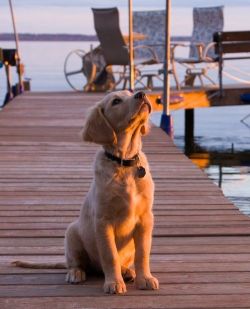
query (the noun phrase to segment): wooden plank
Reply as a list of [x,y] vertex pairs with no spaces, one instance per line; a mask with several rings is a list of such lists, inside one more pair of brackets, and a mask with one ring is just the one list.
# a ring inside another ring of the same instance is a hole
[[[243,42],[240,41],[236,42],[230,42],[222,43],[222,50],[224,54],[229,53],[229,54],[234,53],[243,53],[250,52],[250,42]],[[240,59],[243,57],[237,56],[239,57],[235,56],[234,58],[232,57],[229,58],[231,59]],[[250,56],[246,57],[243,58],[245,59],[250,59]],[[223,59],[226,60],[227,58]]]
[[[0,286],[0,297],[55,297],[76,296],[74,297],[91,296],[94,298],[99,296],[103,293],[102,288],[102,281],[98,279],[98,282],[92,284],[88,281],[81,285],[72,285],[68,284],[62,285],[40,285],[38,289],[35,285],[14,286],[12,285],[6,286]],[[155,296],[166,295],[203,295],[204,297],[210,295],[222,295],[220,294],[231,295],[240,294],[242,295],[249,294],[250,283],[206,283],[202,284],[198,283],[194,284],[161,284],[161,290],[151,291],[136,290],[131,283],[127,285],[128,293],[130,297],[134,295],[141,297],[150,294]]]
[[[208,228],[210,227],[215,228],[221,227],[228,228],[226,227],[239,228],[250,228],[250,221],[230,221],[224,222],[226,221],[218,222],[189,222],[191,221],[185,223],[181,222],[166,222],[165,217],[160,217],[161,219],[156,220],[155,224],[155,228],[165,228],[163,227],[172,228],[199,228],[203,227]],[[41,222],[29,223],[28,229],[33,230],[37,229],[41,230],[52,229],[66,229],[67,227],[73,220],[68,220],[65,222]],[[15,223],[1,223],[0,230],[27,230],[27,223]]]
[[37,309],[44,308],[44,304],[47,308],[62,309],[75,309],[76,307],[83,308],[108,308],[112,309],[123,308],[125,309],[130,308],[137,309],[141,308],[150,309],[158,308],[181,309],[217,309],[225,308],[238,309],[242,308],[247,309],[250,305],[250,296],[248,295],[235,294],[231,295],[225,294],[227,295],[211,295],[205,298],[204,295],[158,295],[156,304],[156,298],[152,295],[147,295],[143,297],[134,296],[126,297],[113,296],[111,302],[111,297],[103,296],[95,297],[94,302],[92,297],[63,297],[49,298],[50,297],[39,298],[35,297],[31,299],[26,297],[18,298],[6,298],[0,299],[0,304],[2,309],[18,308],[19,309]]
[[[250,236],[250,226],[222,226],[200,227],[178,227],[174,228],[162,226],[162,227],[155,226],[153,233],[154,236],[160,236],[158,237],[167,236],[224,236],[222,235],[228,236],[232,236],[236,235],[241,236]],[[55,237],[64,237],[65,229],[59,228],[58,229],[54,228],[53,229],[49,228],[43,229],[37,229],[33,228],[19,229],[0,230],[0,237],[17,237],[15,238],[24,237],[49,237],[51,234]]]
[[[200,263],[204,262],[208,263],[208,262],[212,263],[216,262],[223,263],[228,263],[232,262],[245,263],[249,261],[250,255],[249,253],[229,253],[225,254],[219,253],[196,253],[196,252],[188,254],[189,253],[177,254],[179,253],[170,254],[166,254],[157,252],[157,254],[151,254],[151,261],[152,265],[156,263],[165,262],[185,262]],[[41,262],[59,262],[61,263],[65,261],[64,256],[61,252],[57,256],[56,254],[52,255],[53,254],[45,255],[37,255],[34,251],[34,254],[28,256],[28,259],[26,255],[6,255],[1,256],[2,263],[11,263],[11,261],[19,260],[26,260],[38,263]]]
[[[249,272],[250,262],[241,262],[235,261],[237,262],[206,261],[201,262],[193,261],[172,261],[174,260],[166,261],[158,261],[151,262],[151,269],[153,273],[165,272],[167,277],[167,273],[179,273],[183,274],[193,272],[197,273],[204,272],[202,273],[213,272],[211,273],[220,272],[225,272],[229,273],[238,272]],[[5,259],[0,263],[0,274],[21,274],[38,273],[42,274],[49,273],[65,273],[65,269],[57,269],[59,270],[48,269],[38,270],[40,269],[19,268],[11,266],[11,262],[17,258],[12,257],[8,256],[3,258]],[[19,254],[18,258],[26,261],[37,262],[63,262],[63,256],[28,256],[20,256]]]
[[[250,272],[216,272],[218,273],[209,272],[191,273],[171,273],[159,272],[160,273],[155,273],[161,284],[170,284],[201,283],[233,283],[231,282],[240,283],[250,283]],[[33,286],[42,285],[67,285],[65,282],[65,277],[66,273],[51,273],[47,274],[41,273],[33,273],[31,274],[16,274],[0,275],[0,286],[13,285],[35,285]],[[101,283],[105,279],[101,275],[98,277],[93,276],[91,277],[89,276],[86,283],[90,284],[97,281]]]
[[[237,252],[240,251],[239,247],[243,246],[243,248],[250,248],[250,236],[243,236],[245,237],[237,236],[216,236],[218,237],[210,236],[206,236],[198,237],[200,236],[186,237],[175,237],[168,236],[166,237],[153,237],[153,246],[167,247],[172,250],[171,248],[176,248],[176,253],[180,250],[182,250],[182,247],[191,246],[195,250],[202,250],[203,246],[208,248],[218,247],[217,251],[218,250],[226,250],[225,247],[227,247],[230,251],[230,248],[237,248]],[[26,237],[15,239],[17,238],[0,238],[0,247],[9,247],[13,246],[13,248],[24,247],[29,247],[32,251],[32,247],[42,247],[47,246],[48,248],[52,246],[63,246],[63,237],[54,237],[50,237],[38,238],[26,238]]]
[[[0,216],[5,217],[61,217],[74,217],[79,215],[79,210],[60,210],[59,214],[57,210],[30,210],[10,211],[12,210],[6,211],[0,211]],[[156,215],[160,216],[160,215],[172,217],[170,216],[179,216],[177,215],[184,216],[205,216],[207,215],[211,217],[221,215],[221,216],[228,215],[233,215],[234,213],[238,214],[238,211],[233,209],[231,210],[224,209],[224,210],[217,209],[211,210],[195,210],[191,209],[183,210],[167,209],[169,210],[161,209],[155,209],[154,211]]]
[[[151,250],[152,254],[214,254],[234,254],[236,249],[238,254],[250,254],[250,249],[249,245],[230,245],[225,245],[172,245],[174,246],[166,245],[153,245]],[[35,245],[31,246],[27,238],[26,241],[27,245],[25,246],[18,245],[18,243],[14,246],[1,247],[0,255],[5,256],[12,255],[27,255],[27,256],[36,254],[41,256],[45,255],[63,255],[64,253],[63,238],[60,239],[56,238],[55,245],[52,246],[46,243],[41,247],[40,242]]]
[[250,41],[250,31],[225,31],[217,33],[214,35],[214,39],[216,42],[225,41]]
[[[195,203],[192,203],[192,199],[191,201],[184,197],[176,201],[168,201],[167,205],[163,200],[159,201],[155,201],[154,208],[156,211],[159,210],[225,210],[234,209],[235,207],[227,202],[223,204],[214,204],[212,201],[211,204],[206,204],[210,202],[206,200],[205,204],[202,204],[205,202],[201,199],[194,199]],[[0,204],[0,209],[1,213],[15,211],[27,211],[52,210],[79,210],[81,205],[79,204],[71,206],[67,205],[35,205],[33,208],[32,205],[2,206]],[[219,201],[214,201],[219,203],[221,201],[217,200]]]

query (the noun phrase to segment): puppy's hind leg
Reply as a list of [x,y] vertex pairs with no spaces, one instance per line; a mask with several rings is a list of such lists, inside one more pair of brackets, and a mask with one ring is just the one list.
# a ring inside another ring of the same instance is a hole
[[66,281],[70,283],[78,283],[82,282],[86,280],[86,275],[85,271],[89,262],[88,254],[84,248],[82,241],[79,235],[77,226],[77,222],[73,222],[68,228],[65,235],[65,251],[66,263],[68,270],[66,277]]

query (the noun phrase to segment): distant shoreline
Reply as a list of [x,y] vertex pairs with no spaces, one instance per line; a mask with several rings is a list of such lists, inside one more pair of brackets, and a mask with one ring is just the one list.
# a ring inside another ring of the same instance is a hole
[[[49,34],[43,33],[45,34],[25,33],[20,33],[19,32],[18,37],[20,41],[98,41],[96,35],[68,34]],[[0,36],[0,41],[14,41],[15,39],[14,34],[12,33],[1,33]]]
[[[74,34],[49,34],[43,33],[39,34],[31,33],[19,33],[18,36],[20,41],[33,42],[31,41],[38,42],[36,41],[45,42],[60,42],[58,41],[65,42],[63,41],[68,42],[81,41],[79,42],[87,41],[91,41],[95,42],[99,40],[98,39],[96,35]],[[0,41],[14,41],[15,39],[14,34],[12,33],[0,33]],[[190,40],[190,36],[175,36],[171,37],[172,42],[173,41],[177,41],[178,42],[183,41],[188,41]]]

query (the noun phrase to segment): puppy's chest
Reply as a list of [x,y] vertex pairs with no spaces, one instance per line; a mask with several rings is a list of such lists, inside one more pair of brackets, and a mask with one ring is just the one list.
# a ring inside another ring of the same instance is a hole
[[137,216],[144,212],[150,203],[153,194],[153,190],[152,179],[148,169],[144,178],[140,178],[136,175],[137,169],[136,167],[131,167],[127,168],[121,167],[114,167],[108,170],[108,172],[102,173],[100,168],[96,174],[96,179],[97,188],[101,188],[101,190],[98,190],[99,194],[100,204],[104,201],[107,208],[112,208],[112,212],[115,217]]
[[142,194],[138,190],[138,185],[133,177],[124,177],[123,179],[119,178],[119,181],[114,181],[113,185],[112,200],[113,198],[112,205],[115,200],[114,207],[114,216],[116,224],[115,223],[116,229],[116,236],[118,237],[119,235],[123,237],[131,232],[136,224],[141,214],[142,209],[144,203],[142,203],[143,198]]
[[128,173],[123,175],[119,174],[114,176],[111,186],[111,190],[112,192],[113,198],[116,198],[118,202],[117,206],[125,210],[127,209],[130,213],[138,210],[136,209],[141,205],[144,198],[146,198],[147,193],[145,189],[147,187],[142,184],[146,181],[143,179],[138,179],[134,174],[134,172],[128,174]]

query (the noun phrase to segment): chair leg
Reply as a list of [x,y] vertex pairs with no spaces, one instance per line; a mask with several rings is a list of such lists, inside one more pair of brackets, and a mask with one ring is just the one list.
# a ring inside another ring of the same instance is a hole
[[186,74],[185,76],[184,83],[185,81],[185,86],[188,86],[193,87],[194,85],[195,80],[196,76],[195,74]]
[[7,90],[10,95],[11,99],[13,96],[12,89],[11,74],[11,68],[9,64],[7,62],[5,65],[6,78],[7,84]]
[[125,88],[126,90],[128,79],[129,78],[125,76],[124,78],[123,87],[122,89],[124,90]]
[[171,65],[172,69],[171,67],[171,72],[173,75],[175,82],[177,90],[181,90],[181,88],[177,73],[176,68],[175,61],[173,60]]
[[147,88],[151,90],[153,89],[153,76],[151,75],[147,75]]
[[206,74],[202,75],[207,79],[214,85],[216,85],[216,83]]
[[199,74],[198,77],[200,81],[202,87],[204,87],[204,83],[202,77],[203,76]]
[[220,57],[219,62],[219,87],[220,97],[224,96],[223,95],[223,85],[222,76],[223,66],[223,62],[222,57]]
[[140,85],[148,90],[152,90],[148,88],[146,84],[145,86],[145,83],[142,82],[142,79],[146,76],[143,76],[141,77],[135,81],[135,85],[140,84]]

